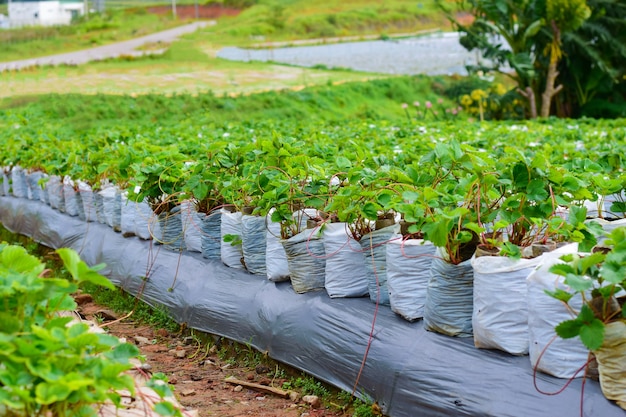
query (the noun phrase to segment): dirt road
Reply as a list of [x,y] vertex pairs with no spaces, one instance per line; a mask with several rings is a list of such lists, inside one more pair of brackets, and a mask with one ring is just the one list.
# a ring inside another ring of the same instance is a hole
[[146,44],[159,43],[167,44],[186,34],[194,32],[200,28],[215,24],[215,21],[200,21],[126,41],[111,44],[79,51],[24,60],[0,63],[0,72],[11,70],[20,69],[37,65],[58,65],[62,64],[75,65],[83,64],[88,62],[112,58],[127,55],[133,55],[137,56],[155,52],[154,50],[150,51],[138,51],[137,49]]

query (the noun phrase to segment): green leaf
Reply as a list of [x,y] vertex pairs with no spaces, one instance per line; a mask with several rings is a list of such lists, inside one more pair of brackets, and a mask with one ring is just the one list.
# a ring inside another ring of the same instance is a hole
[[346,170],[351,169],[352,165],[351,161],[347,158],[342,156],[336,158],[336,164],[339,169]]
[[372,220],[376,220],[377,219],[378,211],[379,207],[375,204],[371,202],[367,202],[362,208],[361,210],[364,216],[368,219]]
[[586,226],[590,233],[595,236],[600,236],[604,235],[604,230],[602,226],[596,221],[590,221],[586,223]]
[[607,258],[600,268],[600,273],[603,279],[609,282],[614,284],[618,284],[625,280],[626,280],[626,265],[615,261],[610,260],[608,256]]
[[535,36],[541,29],[544,25],[544,21],[543,19],[539,19],[528,25],[528,26],[524,32],[523,38],[526,40]]
[[166,417],[177,416],[175,417],[182,416],[181,411],[174,407],[174,405],[166,401],[156,403],[154,407],[154,411],[160,415]]
[[[25,408],[25,403],[14,394],[16,393],[11,393],[3,389],[0,392],[0,404],[5,406],[13,410],[21,410]],[[21,414],[16,414],[19,415]]]
[[205,199],[209,191],[209,187],[207,183],[203,182],[201,182],[192,190],[193,194],[196,199],[201,200]]
[[588,256],[580,257],[580,267],[584,274],[593,269],[597,268],[595,267],[604,260],[605,256],[604,254],[598,252]]
[[48,304],[54,307],[50,310],[59,311],[70,311],[76,309],[76,303],[73,297],[68,294],[60,293],[52,297],[51,297]]
[[546,181],[536,179],[531,181],[528,185],[527,189],[528,199],[532,201],[543,201],[549,198],[549,194],[546,190]]
[[57,380],[63,375],[58,372],[58,369],[53,370],[53,368],[49,361],[42,357],[43,360],[35,360],[35,359],[27,361],[26,364],[29,372],[34,376],[39,377],[43,379],[48,382],[52,382]]
[[560,263],[554,265],[550,267],[549,272],[558,275],[562,276],[566,276],[569,274],[573,274],[576,272],[574,268],[570,265],[566,263]]
[[521,259],[522,255],[522,253],[520,247],[508,241],[507,241],[505,242],[504,242],[500,252],[501,257],[502,256],[506,256],[512,259],[517,260]]
[[423,228],[424,233],[426,239],[430,241],[436,246],[441,247],[445,247],[447,243],[449,238],[448,234],[449,230],[447,222],[442,219],[441,221],[425,224]]
[[126,363],[128,359],[133,358],[138,356],[140,352],[138,348],[134,345],[127,343],[122,343],[117,346],[111,351],[106,353],[106,355],[108,358],[116,360],[117,362],[121,362]]
[[467,229],[477,234],[478,235],[484,232],[485,231],[484,227],[479,226],[477,223],[471,222],[469,223],[467,223],[463,226]]
[[588,323],[596,319],[595,315],[591,308],[590,308],[588,304],[583,304],[580,311],[578,316],[577,319],[584,323]]
[[580,338],[583,344],[589,349],[593,351],[599,349],[604,341],[605,327],[604,323],[600,319],[595,318],[588,322],[584,323],[580,329]]
[[235,234],[225,234],[223,237],[223,241],[226,243],[230,243],[232,247],[233,246],[237,246],[242,244],[242,240],[240,236]]
[[164,381],[160,379],[155,379],[153,378],[148,381],[146,385],[154,390],[161,398],[165,398],[171,396],[172,396],[172,392],[168,384]]
[[545,293],[550,296],[558,300],[563,302],[568,303],[573,296],[575,294],[573,294],[561,289],[557,289],[554,291],[544,290]]
[[72,391],[77,391],[83,388],[93,386],[95,383],[94,379],[83,376],[80,372],[72,372],[65,375],[62,380],[62,383],[68,387]]
[[616,201],[612,203],[609,209],[611,212],[618,213],[626,213],[626,202],[622,202]]
[[587,211],[586,207],[582,206],[571,205],[569,208],[569,215],[568,220],[570,224],[575,226],[584,223],[587,215]]
[[413,191],[406,191],[402,193],[402,199],[409,203],[413,203],[414,202],[419,198],[419,194],[417,192]]
[[36,395],[36,399],[39,404],[47,405],[62,401],[66,399],[70,395],[71,391],[66,385],[55,382],[53,383],[43,382],[38,384],[35,391]]
[[519,162],[513,167],[512,171],[514,184],[517,189],[522,189],[526,188],[529,182],[529,176],[530,176],[528,168],[524,163]]
[[97,345],[99,340],[98,336],[94,333],[90,332],[86,332],[84,333],[67,339],[67,343],[72,347],[78,351],[93,346]]
[[8,333],[6,334],[14,333],[20,330],[22,326],[22,322],[15,316],[15,313],[0,312],[0,333]]
[[67,329],[67,334],[68,338],[73,338],[88,332],[90,327],[86,324],[82,323],[76,323]]
[[493,225],[493,229],[497,231],[505,228],[509,226],[510,222],[507,221],[503,219],[498,219]]
[[574,274],[567,274],[565,277],[564,283],[570,287],[575,291],[583,292],[592,288],[595,281],[587,277]]
[[7,269],[20,273],[33,273],[37,275],[43,271],[45,267],[40,260],[33,256],[28,254],[26,250],[23,247],[10,245],[11,246],[5,246],[0,253],[0,260]]
[[[87,405],[83,405],[78,409],[72,409],[72,417],[98,417],[98,413],[97,413],[95,408],[91,406]],[[110,394],[113,395],[115,394]]]
[[103,368],[101,372],[101,377],[104,379],[116,379],[123,372],[127,371],[129,368],[129,364],[116,363],[112,363],[108,362]]
[[564,321],[557,325],[555,329],[557,334],[562,338],[566,339],[575,337],[579,335],[582,325],[582,321],[575,319]]
[[40,340],[48,342],[58,342],[59,340],[47,329],[39,326],[33,325],[31,328],[32,333],[40,339]]
[[90,268],[85,262],[81,260],[79,255],[74,250],[67,248],[61,248],[56,251],[63,261],[65,267],[75,280],[82,282],[84,281],[99,285],[109,289],[115,289],[115,286],[105,277],[97,273],[97,271],[103,269],[104,265],[100,264]]
[[388,192],[382,192],[377,196],[377,200],[378,204],[382,206],[383,208],[388,207],[388,206],[391,202],[393,198],[393,194],[392,193],[387,191]]
[[594,296],[596,291],[606,300],[613,296],[620,291],[619,287],[613,284],[609,285],[606,285],[599,288],[594,289]]

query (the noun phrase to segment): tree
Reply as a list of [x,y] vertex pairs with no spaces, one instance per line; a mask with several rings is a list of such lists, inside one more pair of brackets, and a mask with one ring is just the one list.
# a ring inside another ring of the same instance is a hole
[[563,90],[556,104],[558,114],[574,117],[584,116],[601,117],[626,117],[626,3],[622,0],[587,0],[592,14],[577,31],[563,35],[562,48],[564,58],[561,62],[560,75],[561,83],[570,87]]
[[[468,50],[479,49],[493,64],[480,68],[484,70],[498,70],[506,65],[515,72],[507,73],[517,84],[519,93],[527,98],[530,117],[548,117],[555,108],[561,115],[572,116],[573,106],[565,106],[562,100],[553,105],[558,94],[584,101],[592,94],[593,82],[584,74],[578,74],[574,82],[565,84],[562,80],[572,78],[570,65],[579,64],[582,59],[588,67],[596,68],[600,78],[619,83],[620,72],[615,66],[624,66],[624,43],[616,35],[623,36],[626,23],[623,2],[614,0],[456,0],[457,9],[471,13],[476,18],[468,25],[461,24],[449,10],[443,0],[438,0],[440,7],[448,11],[449,18],[462,35],[461,42]],[[622,31],[612,35],[612,30],[618,28]],[[565,77],[558,77],[565,72]],[[616,41],[622,44],[615,46]],[[615,56],[611,60],[608,55]],[[580,90],[578,94],[573,91]]]
[[555,86],[556,79],[558,75],[557,66],[563,55],[561,47],[561,39],[562,33],[570,33],[581,27],[585,20],[589,18],[591,12],[585,0],[546,0],[545,6],[545,18],[541,19],[542,24],[549,25],[552,39],[545,49],[545,53],[549,57],[549,61],[545,83],[545,88],[542,94],[541,109],[540,117],[548,117],[550,114],[550,110],[552,99],[562,88],[562,84]]

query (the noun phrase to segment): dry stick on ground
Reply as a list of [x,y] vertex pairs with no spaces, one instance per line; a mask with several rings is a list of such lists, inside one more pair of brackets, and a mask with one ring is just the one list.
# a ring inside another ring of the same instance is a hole
[[225,382],[235,385],[240,385],[258,391],[269,394],[272,394],[284,398],[289,398],[290,394],[289,392],[281,389],[250,382],[237,379],[233,377],[229,377],[224,379]]

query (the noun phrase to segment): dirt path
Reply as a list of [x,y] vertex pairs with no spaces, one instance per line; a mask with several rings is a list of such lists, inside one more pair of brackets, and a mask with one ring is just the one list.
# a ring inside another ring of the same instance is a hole
[[185,34],[191,33],[201,28],[215,24],[215,21],[200,21],[178,27],[164,31],[125,41],[79,51],[23,60],[0,63],[0,73],[9,70],[13,70],[31,67],[37,65],[58,65],[62,64],[73,65],[80,65],[88,62],[118,57],[126,55],[140,56],[149,53],[157,53],[162,51],[138,51],[137,49],[147,44],[170,43]]
[[300,395],[290,398],[283,398],[224,381],[229,376],[248,382],[281,389],[286,381],[285,376],[260,363],[253,367],[245,367],[231,359],[225,358],[216,345],[208,349],[194,337],[171,334],[163,329],[154,329],[146,325],[138,325],[130,318],[107,325],[107,320],[103,321],[101,311],[111,314],[106,308],[94,303],[89,296],[83,296],[79,301],[79,310],[87,319],[96,321],[111,334],[137,345],[149,366],[152,373],[161,372],[167,376],[180,403],[188,409],[198,410],[200,416],[231,417],[255,416],[260,417],[348,417],[344,412],[325,409],[320,405],[311,405],[304,402]]

